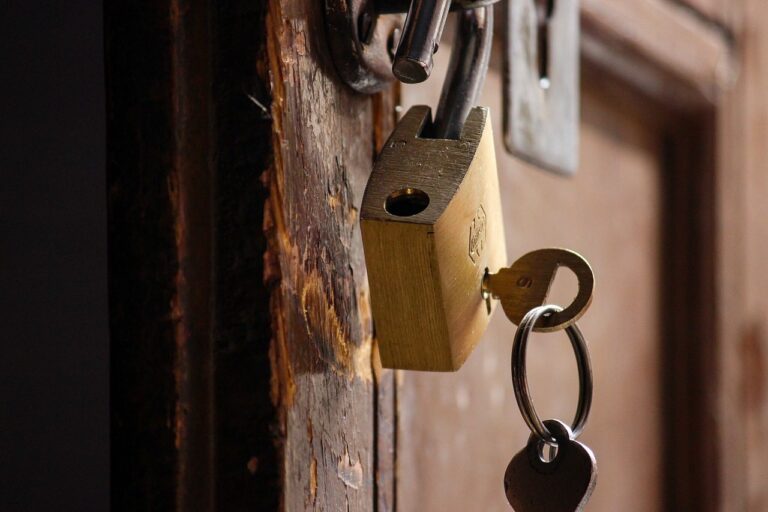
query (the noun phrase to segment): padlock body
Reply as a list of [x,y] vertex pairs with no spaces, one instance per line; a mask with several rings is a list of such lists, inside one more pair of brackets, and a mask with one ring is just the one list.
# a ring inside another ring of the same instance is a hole
[[487,108],[477,107],[469,113],[460,140],[422,138],[431,123],[429,107],[418,106],[411,109],[399,123],[376,162],[363,199],[361,225],[376,334],[383,367],[431,371],[454,371],[460,368],[485,330],[494,306],[488,307],[480,292],[485,269],[494,272],[507,263],[493,137]]

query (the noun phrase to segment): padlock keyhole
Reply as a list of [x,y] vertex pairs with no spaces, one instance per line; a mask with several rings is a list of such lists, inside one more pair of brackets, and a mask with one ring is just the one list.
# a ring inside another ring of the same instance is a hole
[[422,212],[428,207],[430,200],[428,194],[421,190],[414,188],[408,187],[393,192],[387,197],[384,207],[387,212],[393,215],[401,217],[407,217],[415,215]]
[[549,69],[550,63],[549,32],[550,22],[554,12],[556,0],[536,0],[537,23],[538,27],[537,34],[538,50],[539,84],[542,89],[547,89],[551,86]]

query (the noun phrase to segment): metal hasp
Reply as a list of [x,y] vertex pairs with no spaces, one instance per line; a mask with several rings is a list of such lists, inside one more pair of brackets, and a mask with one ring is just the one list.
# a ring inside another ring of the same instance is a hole
[[380,15],[373,0],[324,0],[326,29],[331,56],[337,71],[345,83],[358,92],[372,94],[385,88],[393,81],[392,64],[403,21],[403,14]]
[[432,56],[438,47],[448,11],[468,11],[490,6],[500,0],[388,0],[324,0],[326,29],[332,60],[343,81],[356,91],[369,94],[382,90],[390,84],[396,77],[407,83],[424,82],[429,76],[433,66]]
[[579,0],[513,0],[507,4],[504,62],[504,139],[507,150],[520,158],[559,174],[573,175],[578,167],[579,123]]

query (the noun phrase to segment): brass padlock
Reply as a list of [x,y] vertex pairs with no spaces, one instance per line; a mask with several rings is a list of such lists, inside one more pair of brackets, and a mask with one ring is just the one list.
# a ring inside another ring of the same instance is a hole
[[362,207],[361,226],[371,294],[371,299],[382,365],[391,368],[436,371],[454,371],[461,367],[485,330],[494,306],[487,307],[480,285],[487,270],[494,272],[507,262],[493,136],[487,108],[475,107],[469,112],[458,140],[422,137],[431,130],[430,107],[418,106],[410,109],[399,123],[379,156],[366,189]]

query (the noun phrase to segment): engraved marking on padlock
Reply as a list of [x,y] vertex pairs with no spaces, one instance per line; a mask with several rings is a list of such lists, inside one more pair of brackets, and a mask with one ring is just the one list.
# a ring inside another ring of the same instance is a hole
[[492,296],[499,299],[506,316],[517,325],[528,311],[545,303],[550,288],[559,267],[564,266],[574,272],[578,281],[578,291],[574,300],[562,311],[543,318],[534,330],[540,332],[550,332],[562,329],[576,322],[584,313],[591,303],[594,289],[594,275],[588,262],[576,252],[565,249],[547,248],[530,252],[524,255],[507,268],[501,268],[497,274],[486,275],[483,284],[484,297]]
[[477,263],[485,247],[486,237],[486,215],[482,205],[480,205],[470,226],[469,243],[469,257],[473,263]]

